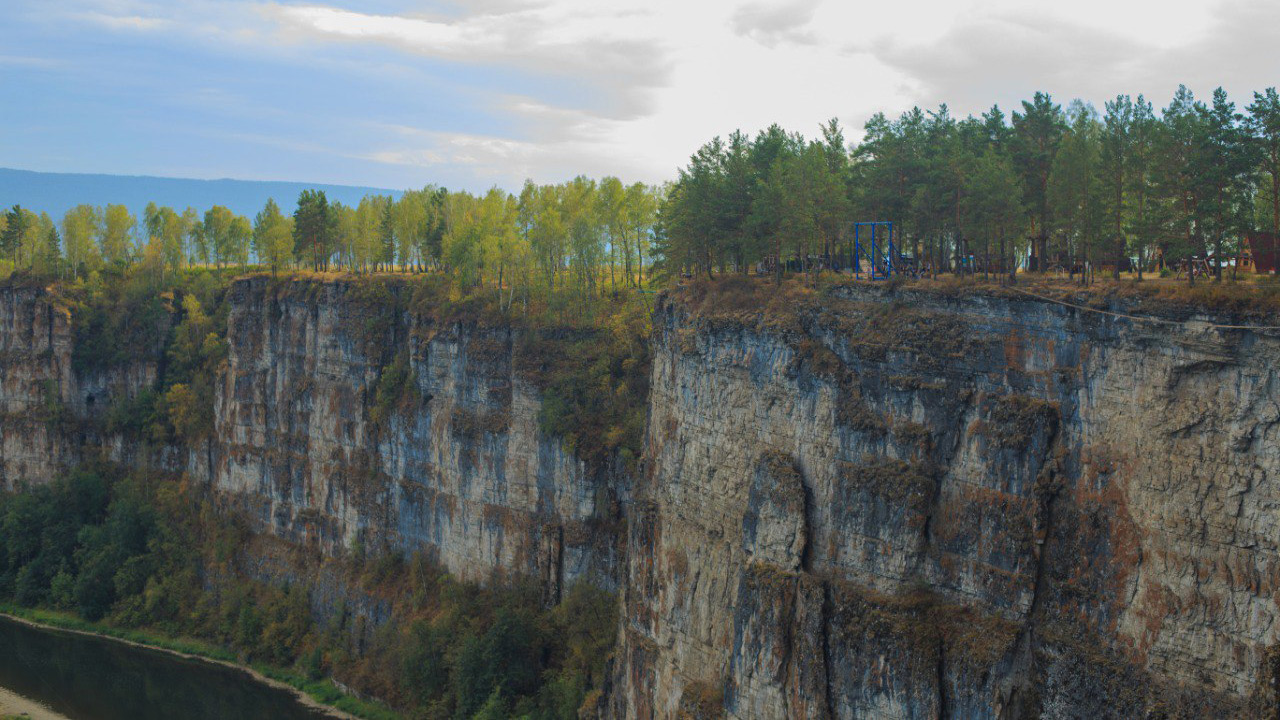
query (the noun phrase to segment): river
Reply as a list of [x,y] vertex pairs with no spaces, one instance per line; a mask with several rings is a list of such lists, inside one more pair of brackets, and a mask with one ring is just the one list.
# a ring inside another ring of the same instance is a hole
[[244,671],[90,636],[33,627],[0,616],[0,687],[73,720],[207,720],[234,718],[246,720],[316,720],[329,716],[302,703],[289,691],[265,685]]

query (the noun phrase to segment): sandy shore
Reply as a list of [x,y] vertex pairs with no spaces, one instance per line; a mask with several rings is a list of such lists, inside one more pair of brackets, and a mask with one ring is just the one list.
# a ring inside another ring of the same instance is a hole
[[0,716],[15,716],[28,717],[34,720],[70,720],[64,716],[54,712],[40,704],[0,687]]
[[[0,617],[43,630],[88,636],[197,661],[219,665],[244,672],[257,682],[292,693],[301,704],[341,720],[360,720],[355,716],[319,702],[297,688],[266,676],[249,667],[226,661],[210,658],[94,632],[64,628],[48,625],[6,613],[0,613]],[[27,713],[34,720],[71,720],[22,697],[0,688],[0,715]],[[9,710],[10,697],[13,703],[23,702],[32,709],[22,707],[18,710]]]

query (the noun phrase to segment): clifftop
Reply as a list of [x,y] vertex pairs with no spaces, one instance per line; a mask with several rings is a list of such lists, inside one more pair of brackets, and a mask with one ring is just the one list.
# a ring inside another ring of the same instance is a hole
[[1023,275],[1015,285],[964,278],[954,278],[849,282],[826,275],[813,285],[800,278],[788,278],[780,287],[767,278],[726,275],[714,280],[687,280],[670,289],[667,294],[699,315],[710,319],[751,318],[771,320],[815,307],[829,297],[856,298],[882,302],[997,300],[1051,303],[1080,310],[1142,316],[1179,322],[1197,318],[1211,318],[1222,324],[1280,325],[1280,282],[1263,281],[1217,284],[1203,281],[1194,287],[1161,279],[1142,281],[1104,281],[1085,288],[1071,282]]

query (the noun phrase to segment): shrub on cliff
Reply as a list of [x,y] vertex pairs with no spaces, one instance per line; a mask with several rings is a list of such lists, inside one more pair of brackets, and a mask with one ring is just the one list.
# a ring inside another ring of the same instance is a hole
[[650,329],[649,311],[639,302],[623,302],[613,307],[597,328],[576,332],[538,330],[525,334],[518,350],[522,370],[543,390],[539,421],[544,432],[564,439],[569,448],[590,464],[600,466],[615,451],[628,466],[638,458],[641,450],[647,406],[650,358],[647,340]]
[[1015,450],[1023,450],[1037,437],[1054,433],[1060,420],[1060,410],[1057,403],[1021,394],[1011,394],[997,397],[991,402],[987,422],[978,428],[997,441],[1002,447]]
[[[212,429],[213,400],[218,368],[226,356],[226,314],[222,299],[232,274],[200,269],[187,270],[160,278],[142,268],[119,268],[91,274],[87,279],[58,285],[55,290],[71,312],[74,340],[71,364],[80,377],[96,375],[114,397],[105,415],[105,431],[148,440],[165,441],[175,438],[193,442],[208,436]],[[133,394],[118,393],[119,386],[130,383],[129,376],[150,367],[157,369],[156,384]]]
[[374,426],[383,427],[395,412],[410,410],[417,406],[421,398],[416,375],[410,363],[407,348],[399,352],[391,363],[382,369],[373,394],[373,400],[369,407],[369,417]]
[[174,437],[188,443],[194,443],[212,435],[215,386],[228,351],[225,335],[225,310],[214,316],[207,314],[196,293],[186,293],[182,299],[182,321],[175,327],[166,355],[168,362],[163,382],[165,387],[159,407],[159,413],[165,420]]
[[63,287],[62,291],[72,306],[74,341],[72,360],[74,369],[79,373],[105,370],[159,354],[162,350],[168,330],[172,295],[157,287],[146,273],[117,270],[91,274],[87,281],[73,283]]

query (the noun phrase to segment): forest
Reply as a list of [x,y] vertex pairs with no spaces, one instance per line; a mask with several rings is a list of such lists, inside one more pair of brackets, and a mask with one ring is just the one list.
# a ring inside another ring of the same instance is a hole
[[205,211],[148,205],[139,220],[124,205],[76,206],[59,221],[15,205],[0,215],[0,273],[26,270],[36,275],[81,279],[104,270],[139,266],[160,277],[187,267],[291,269],[412,272],[445,271],[467,290],[487,286],[504,289],[504,307],[537,291],[568,290],[583,297],[645,283],[662,189],[638,183],[626,185],[613,176],[597,181],[580,176],[563,184],[539,186],[527,181],[517,197],[496,187],[480,195],[433,186],[405,192],[397,199],[384,195],[368,195],[355,207],[329,202],[323,191],[303,190],[290,214],[272,199],[251,220],[217,204]]
[[751,137],[739,132],[711,140],[695,153],[670,189],[662,213],[662,257],[687,273],[745,271],[772,258],[800,258],[802,270],[833,264],[847,244],[851,221],[894,221],[900,250],[921,273],[1013,271],[1018,268],[1094,275],[1098,270],[1170,273],[1194,259],[1220,279],[1225,266],[1236,267],[1246,237],[1263,231],[1271,254],[1280,228],[1280,96],[1273,87],[1256,94],[1242,113],[1220,87],[1206,103],[1182,86],[1159,113],[1146,97],[1121,95],[1105,103],[1102,111],[1077,99],[1064,107],[1040,92],[1009,115],[997,106],[977,117],[956,118],[944,104],[932,112],[915,108],[894,120],[878,113],[866,123],[863,141],[850,148],[836,120],[823,125],[820,138],[808,140],[775,125]]
[[1159,112],[1145,96],[1118,95],[1100,110],[1077,99],[1063,106],[1041,91],[1008,115],[996,105],[982,115],[956,118],[944,104],[934,111],[915,108],[894,119],[878,113],[865,124],[862,141],[850,144],[836,119],[823,124],[816,139],[773,125],[752,137],[738,130],[704,144],[665,186],[581,177],[549,186],[527,181],[517,195],[496,187],[479,195],[430,185],[399,197],[368,195],[355,207],[329,202],[322,191],[303,191],[291,213],[271,199],[251,220],[216,204],[205,211],[148,206],[139,220],[124,205],[77,206],[59,220],[14,205],[0,217],[0,270],[79,278],[107,266],[140,264],[162,273],[189,265],[447,273],[464,289],[497,288],[505,306],[560,289],[585,297],[644,285],[654,273],[670,277],[735,272],[819,271],[843,266],[853,221],[893,221],[898,251],[916,273],[1050,271],[1093,277],[1101,269],[1136,274],[1200,267],[1217,277],[1241,264],[1246,238],[1259,236],[1254,253],[1274,251],[1280,232],[1280,93],[1268,87],[1241,110],[1220,87],[1204,102],[1183,86]]

